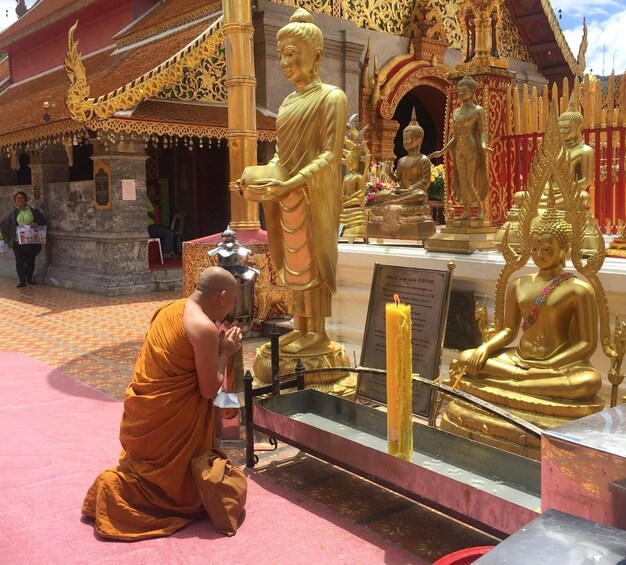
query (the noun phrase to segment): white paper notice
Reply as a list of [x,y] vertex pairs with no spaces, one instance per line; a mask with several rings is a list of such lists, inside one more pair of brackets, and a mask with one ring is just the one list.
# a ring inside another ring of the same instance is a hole
[[122,179],[122,200],[136,200],[136,183],[134,179]]

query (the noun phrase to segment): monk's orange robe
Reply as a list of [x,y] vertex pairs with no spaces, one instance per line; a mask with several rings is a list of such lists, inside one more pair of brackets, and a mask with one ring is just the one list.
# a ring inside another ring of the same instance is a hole
[[190,467],[191,459],[212,448],[214,444],[214,425],[212,401],[202,398],[198,386],[193,350],[182,324],[182,317],[186,298],[165,306],[155,314],[135,366],[133,379],[126,392],[119,439],[123,447],[118,466],[101,473],[90,488],[83,504],[82,513],[95,519],[96,531],[103,537],[126,540],[136,540],[169,535],[191,523],[204,509]]

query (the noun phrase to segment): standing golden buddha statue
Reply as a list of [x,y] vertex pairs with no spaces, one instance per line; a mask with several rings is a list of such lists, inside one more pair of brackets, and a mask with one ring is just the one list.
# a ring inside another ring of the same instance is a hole
[[441,157],[448,151],[452,151],[453,172],[452,193],[455,198],[463,207],[463,213],[456,220],[469,220],[471,216],[471,207],[473,203],[479,207],[475,220],[482,220],[484,216],[484,202],[488,194],[489,185],[487,170],[487,154],[493,151],[487,145],[484,109],[473,100],[477,84],[470,76],[466,76],[457,84],[457,91],[461,106],[455,109],[452,116],[452,123],[453,135],[443,148],[429,155],[430,159]]
[[[294,329],[280,338],[281,361],[288,356],[290,361],[282,366],[285,371],[293,370],[300,356],[306,367],[346,365],[350,362],[342,347],[329,339],[325,327],[325,318],[331,316],[331,297],[336,291],[337,242],[341,207],[342,180],[340,167],[345,131],[347,104],[346,95],[337,87],[321,83],[319,79],[319,67],[323,52],[323,35],[307,11],[299,7],[292,16],[289,23],[277,31],[277,45],[281,69],[287,79],[295,85],[295,91],[287,96],[280,107],[276,121],[276,154],[268,165],[247,167],[244,171],[240,183],[244,198],[264,204],[270,254],[282,281],[293,293]],[[263,346],[256,357],[260,364],[255,364],[255,375],[264,380],[269,380],[269,347]]]
[[354,113],[348,121],[342,162],[347,170],[343,178],[342,212],[340,218],[342,227],[341,237],[347,237],[351,243],[357,238],[366,238],[367,211],[365,209],[365,174],[369,169],[370,155],[367,148],[367,143],[364,134],[368,126],[359,129],[356,122],[358,116]]
[[[603,249],[597,251],[586,263],[581,259],[586,220],[585,201],[577,187],[575,174],[561,144],[555,106],[552,107],[542,147],[534,159],[529,190],[519,204],[518,216],[520,229],[519,250],[509,245],[507,231],[501,243],[506,264],[501,270],[496,289],[496,331],[487,341],[475,349],[464,351],[450,365],[450,380],[462,390],[507,410],[511,413],[542,428],[548,428],[603,410],[604,402],[600,396],[601,377],[589,360],[600,342],[609,358],[617,357],[612,348],[606,298],[597,274],[604,259]],[[535,458],[540,457],[540,441],[526,434],[514,425],[494,417],[464,401],[454,400],[447,405],[441,420],[441,428],[511,451]],[[526,264],[530,256],[539,270],[509,281],[510,274]],[[586,280],[564,271],[565,261],[570,252],[575,268]],[[561,187],[564,210],[556,209],[553,186]],[[548,188],[545,212],[537,217],[536,210],[544,192],[544,183]],[[522,325],[522,335],[516,348],[513,344]]]
[[[477,85],[472,77],[466,76],[457,83],[457,94],[461,104],[452,114],[452,136],[442,149],[429,154],[429,159],[438,158],[451,151],[453,172],[451,191],[452,196],[463,208],[462,213],[457,217],[452,206],[447,207],[446,226],[442,227],[440,232],[425,242],[426,250],[433,251],[471,253],[475,250],[492,248],[497,231],[485,217],[485,203],[489,190],[487,155],[493,151],[487,144],[485,109],[473,101]],[[475,204],[477,208],[476,216],[472,218],[472,208]]]
[[435,226],[428,201],[428,189],[431,183],[431,171],[432,165],[428,157],[420,152],[425,132],[416,119],[415,110],[413,110],[410,122],[403,131],[403,145],[408,154],[399,160],[394,173],[398,186],[395,190],[383,190],[376,193],[376,204],[372,207],[369,214],[367,232],[369,237],[385,237],[416,240],[426,239],[435,233]]

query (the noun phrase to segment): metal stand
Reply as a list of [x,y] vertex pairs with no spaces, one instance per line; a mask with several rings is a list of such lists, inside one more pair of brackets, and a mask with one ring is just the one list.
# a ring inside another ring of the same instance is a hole
[[304,366],[299,360],[296,369],[295,378],[282,380],[279,375],[279,333],[275,325],[270,335],[271,351],[271,367],[272,381],[270,385],[253,389],[253,377],[249,370],[245,372],[244,381],[245,416],[246,450],[246,467],[253,467],[259,461],[255,451],[271,451],[277,449],[277,440],[270,437],[269,442],[273,449],[254,448],[253,398],[268,394],[272,396],[279,396],[281,390],[295,387],[298,391],[304,390]]

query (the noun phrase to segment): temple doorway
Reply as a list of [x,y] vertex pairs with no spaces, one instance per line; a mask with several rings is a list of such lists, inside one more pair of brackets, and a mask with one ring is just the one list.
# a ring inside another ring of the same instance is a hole
[[156,168],[147,165],[147,180],[149,185],[151,178],[158,178],[158,192],[157,196],[162,223],[169,226],[176,215],[183,215],[183,240],[194,239],[221,232],[227,227],[229,219],[228,162],[228,151],[227,144],[223,142],[218,144],[214,141],[211,145],[205,144],[201,147],[195,146],[191,151],[184,146],[159,147],[153,154],[157,162]]

